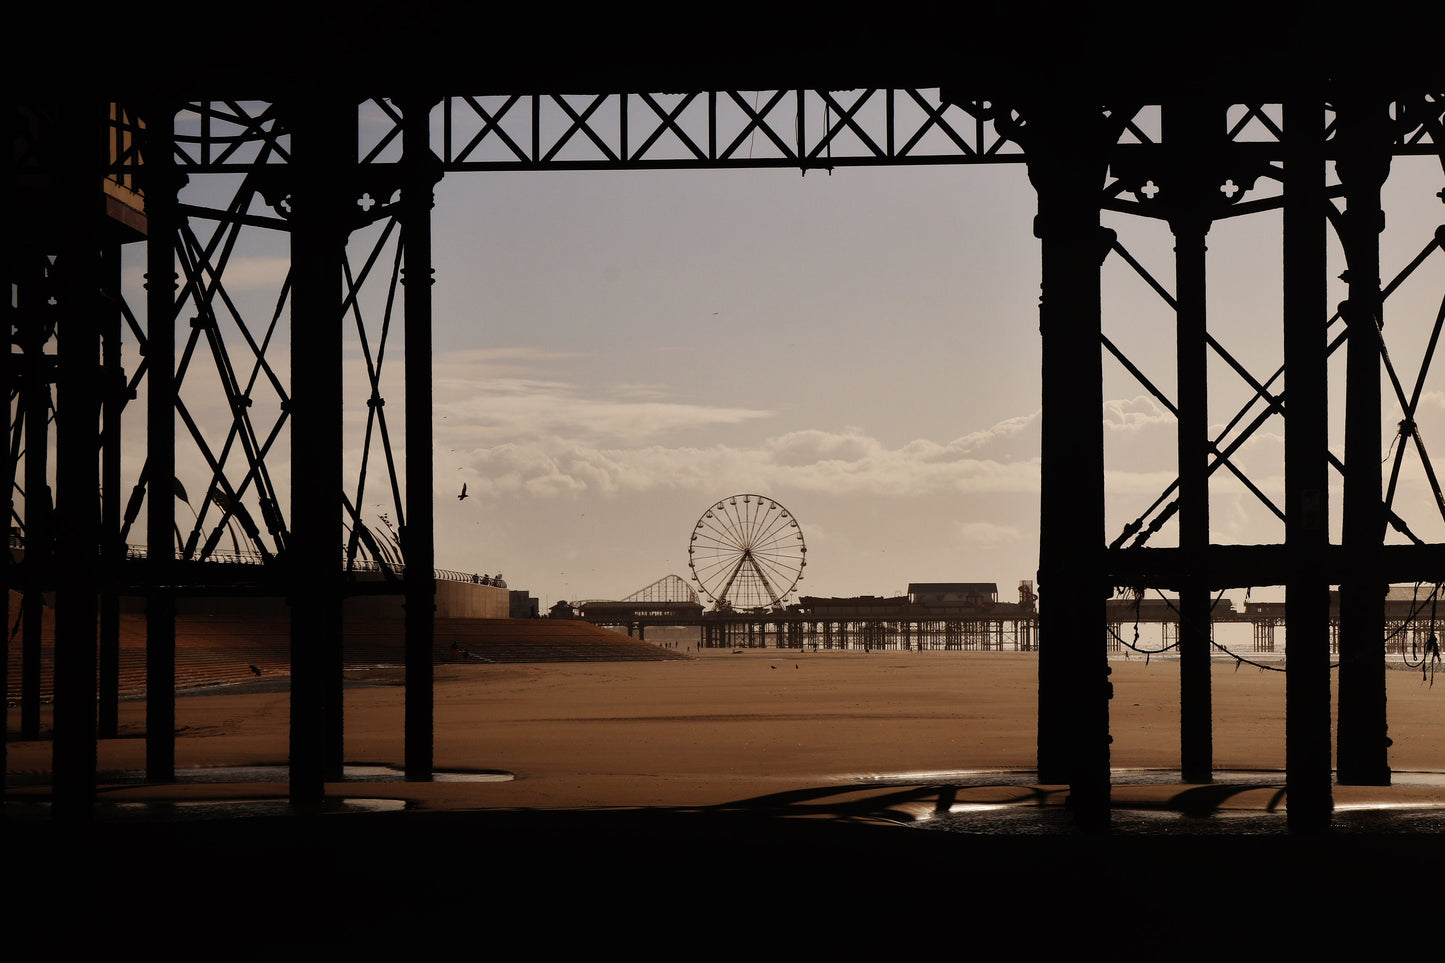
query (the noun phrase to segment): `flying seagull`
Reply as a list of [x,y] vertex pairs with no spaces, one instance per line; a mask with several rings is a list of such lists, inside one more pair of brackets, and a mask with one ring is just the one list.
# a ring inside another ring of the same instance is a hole
[[457,496],[458,500],[462,500],[468,497],[467,490],[467,485],[468,484],[464,483],[461,490],[461,493]]

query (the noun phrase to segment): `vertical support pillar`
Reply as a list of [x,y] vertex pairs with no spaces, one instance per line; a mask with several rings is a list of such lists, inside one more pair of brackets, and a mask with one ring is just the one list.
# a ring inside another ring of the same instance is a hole
[[1209,471],[1206,258],[1211,203],[1218,195],[1210,178],[1213,161],[1211,134],[1218,130],[1208,107],[1193,99],[1167,104],[1163,116],[1165,146],[1169,153],[1175,198],[1171,201],[1169,223],[1175,238],[1176,292],[1177,436],[1179,484],[1179,550],[1185,561],[1185,578],[1179,589],[1180,716],[1181,776],[1186,783],[1212,782],[1211,603],[1207,567],[1209,539]]
[[[0,704],[6,705],[6,723],[0,735],[0,772],[8,772],[10,629],[11,623],[10,588],[17,584],[9,537],[14,510],[16,461],[12,456],[10,437],[20,410],[19,405],[12,412],[10,399],[15,396],[17,366],[12,353],[19,316],[18,306],[21,252],[19,232],[12,228],[0,233],[0,265],[3,269],[4,298],[0,305],[0,326],[6,336],[0,346],[0,382],[7,400],[7,430],[1,444],[4,469],[0,482],[5,486],[5,527],[7,542],[3,563],[6,592],[4,622],[0,624]],[[18,118],[11,104],[0,113],[0,125],[4,125],[0,138],[4,153],[0,158],[0,181],[8,191],[15,182],[14,162],[18,152]],[[0,802],[5,796],[4,779],[0,777]]]
[[1107,589],[1102,585],[1104,529],[1100,266],[1101,254],[1100,197],[1108,150],[1098,109],[1081,100],[1072,103],[1048,102],[1026,116],[1030,130],[1028,173],[1039,197],[1035,233],[1041,239],[1042,275],[1040,326],[1042,341],[1041,533],[1039,567],[1041,652],[1039,662],[1039,777],[1042,782],[1070,784],[1070,805],[1081,828],[1106,829],[1110,819],[1108,704],[1110,693],[1105,638]]
[[144,163],[140,172],[145,189],[148,237],[146,242],[147,388],[147,461],[146,740],[146,777],[153,782],[169,782],[175,779],[175,540],[175,330],[176,304],[175,239],[179,233],[178,194],[185,178],[176,168],[173,151],[175,105],[158,101],[147,104]]
[[54,275],[48,277],[30,263],[25,263],[19,291],[22,329],[17,333],[22,346],[23,368],[21,372],[25,451],[24,489],[25,493],[25,538],[24,593],[22,600],[21,679],[21,740],[40,739],[41,679],[41,658],[45,585],[48,580],[53,557],[54,519],[52,496],[48,476],[51,363],[45,351],[53,315],[47,295],[54,285]]
[[405,256],[403,282],[405,294],[406,476],[407,491],[406,526],[402,534],[405,559],[406,683],[404,765],[408,781],[431,781],[434,767],[433,651],[435,604],[434,494],[432,354],[432,283],[431,212],[434,204],[433,187],[440,177],[440,163],[429,148],[430,99],[416,98],[403,101],[403,185],[402,240]]
[[293,145],[291,442],[292,448],[292,537],[290,546],[291,664],[290,800],[294,806],[307,807],[323,803],[325,780],[341,778],[342,748],[341,666],[342,662],[342,392],[343,254],[349,232],[357,139],[355,104],[342,97],[320,91],[287,105]]
[[102,579],[99,601],[99,677],[98,734],[100,738],[115,738],[118,731],[119,693],[119,584],[124,552],[119,537],[121,521],[120,481],[120,454],[121,412],[125,382],[121,364],[120,338],[121,334],[121,243],[108,237],[102,251],[102,267],[105,296],[103,300],[102,375],[101,528]]
[[1338,711],[1338,779],[1342,784],[1390,785],[1383,634],[1386,583],[1377,575],[1385,531],[1382,491],[1381,385],[1380,330],[1383,322],[1379,272],[1379,236],[1384,226],[1380,191],[1390,169],[1389,115],[1384,97],[1348,97],[1337,100],[1337,173],[1346,191],[1347,205],[1340,236],[1347,264],[1348,299],[1341,310],[1348,327],[1342,544],[1348,569],[1340,586]]
[[1286,768],[1288,823],[1293,832],[1327,831],[1332,811],[1329,652],[1329,589],[1322,563],[1328,549],[1326,295],[1324,113],[1319,97],[1297,92],[1284,104],[1283,317],[1287,400],[1285,442],[1287,679],[1286,684]]
[[101,182],[105,159],[105,104],[78,98],[63,105],[57,127],[57,196],[60,233],[57,262],[60,314],[58,325],[56,489],[56,557],[65,563],[56,567],[55,687],[53,765],[53,816],[59,822],[82,822],[91,819],[95,800],[97,756],[97,606],[100,532],[98,443],[100,406],[100,225],[104,214]]

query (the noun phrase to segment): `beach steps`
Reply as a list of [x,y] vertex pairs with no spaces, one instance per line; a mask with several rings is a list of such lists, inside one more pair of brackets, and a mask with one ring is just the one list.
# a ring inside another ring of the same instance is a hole
[[[451,619],[436,619],[434,635],[434,663],[514,663],[650,661],[686,658],[676,653],[582,621],[539,619]],[[249,618],[233,615],[178,615],[176,621],[176,689],[186,689],[288,677],[290,673],[290,626],[286,616],[262,614]],[[343,663],[346,669],[403,665],[405,657],[403,619],[348,618],[344,624]],[[143,695],[146,686],[145,615],[122,612],[119,636],[119,691],[123,697]],[[40,664],[42,702],[53,699],[54,615],[50,608],[44,610]],[[8,701],[16,705],[21,693],[22,644],[19,631],[9,639]],[[18,602],[12,594],[11,620],[19,613]]]
[[543,619],[498,619],[494,620],[436,619],[435,638],[442,661],[453,661],[449,648],[454,640],[467,659],[497,662],[589,662],[650,661],[686,658],[677,653],[583,621]]

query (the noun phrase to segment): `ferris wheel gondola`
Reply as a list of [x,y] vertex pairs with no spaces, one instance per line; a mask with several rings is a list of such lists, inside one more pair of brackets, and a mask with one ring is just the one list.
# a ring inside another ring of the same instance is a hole
[[774,499],[752,493],[729,496],[704,511],[692,531],[689,547],[689,565],[698,588],[721,609],[781,609],[803,575],[807,551],[801,528],[791,513]]

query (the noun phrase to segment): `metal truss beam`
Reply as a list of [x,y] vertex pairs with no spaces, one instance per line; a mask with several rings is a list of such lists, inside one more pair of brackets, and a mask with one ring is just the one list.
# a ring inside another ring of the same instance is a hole
[[[444,96],[431,115],[443,172],[498,170],[620,170],[784,168],[806,171],[871,166],[1014,164],[1026,162],[1027,152],[1016,136],[1019,118],[990,100],[950,98],[938,88],[874,88],[842,91],[822,89],[720,90],[674,94],[606,92]],[[290,162],[290,133],[270,104],[245,101],[190,102],[177,118],[176,164],[191,173],[281,170]],[[1232,179],[1241,186],[1260,176],[1277,176],[1282,150],[1277,104],[1235,104],[1223,134],[1240,170]],[[1445,92],[1394,101],[1391,152],[1396,156],[1437,154],[1445,142]],[[373,100],[362,108],[368,122],[358,161],[377,171],[398,164],[401,138],[400,111],[388,100]],[[1121,141],[1111,152],[1118,164],[1159,144],[1157,120],[1142,107],[1129,109]],[[1325,117],[1326,160],[1336,155],[1334,118]],[[1245,204],[1221,217],[1250,213],[1257,208]],[[1147,205],[1134,205],[1136,213],[1147,214]],[[1121,198],[1109,206],[1131,206]]]
[[[1225,590],[1285,584],[1291,568],[1285,543],[1253,545],[1212,544],[1201,551],[1178,548],[1129,547],[1107,553],[1107,578],[1118,585],[1137,586],[1177,591],[1200,571],[1207,572],[1205,581],[1211,593]],[[1391,544],[1378,547],[1378,564],[1373,573],[1381,582],[1402,583],[1422,581],[1421,574],[1445,572],[1445,543]],[[1322,549],[1314,567],[1326,584],[1341,584],[1358,568],[1347,547],[1332,544]]]

